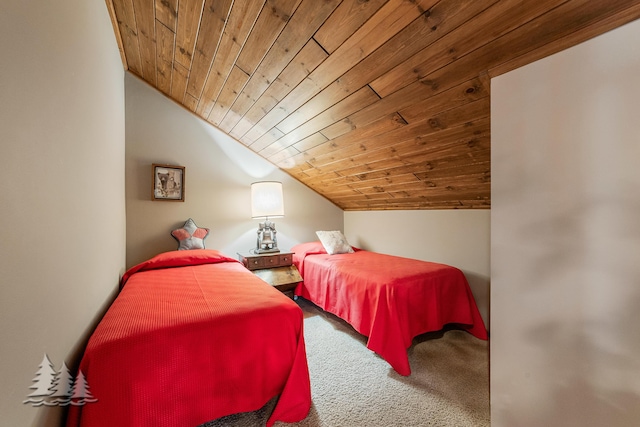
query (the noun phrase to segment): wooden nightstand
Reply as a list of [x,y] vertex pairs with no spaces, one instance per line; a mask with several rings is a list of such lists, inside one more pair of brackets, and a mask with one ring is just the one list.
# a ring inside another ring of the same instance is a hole
[[256,275],[282,292],[292,297],[294,288],[303,280],[296,267],[292,263],[293,252],[282,252],[280,253],[256,254],[248,254],[238,253],[239,259],[247,269],[251,270]]

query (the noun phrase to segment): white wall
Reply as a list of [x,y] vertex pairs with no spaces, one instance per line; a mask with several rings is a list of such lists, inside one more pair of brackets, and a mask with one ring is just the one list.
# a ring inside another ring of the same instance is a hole
[[640,20],[570,49],[492,80],[492,269],[491,393],[493,427],[542,426],[640,426],[640,306],[640,150]]
[[[315,239],[315,230],[319,227],[342,229],[343,221],[342,210],[261,158],[247,148],[188,111],[132,75],[127,74],[125,79],[126,89],[126,119],[127,265],[131,266],[164,251],[177,249],[177,244],[170,234],[171,230],[180,226],[190,217],[200,226],[212,229],[205,242],[207,248],[217,249],[232,257],[237,257],[236,252],[246,252],[256,246],[258,220],[251,220],[250,195],[250,183],[262,180],[274,180],[283,182],[285,217],[274,220],[277,230],[278,245],[281,250],[289,250],[294,244]],[[152,175],[152,163],[185,166],[185,202],[151,201]]]
[[489,328],[490,244],[490,210],[444,210],[416,211],[399,211],[345,212],[345,235],[351,244],[361,248],[378,252],[452,265],[462,270],[467,278],[486,326]]
[[115,292],[125,261],[124,138],[124,98],[123,69],[112,27],[104,1],[69,0],[58,2],[7,0],[2,2],[0,21],[0,161],[3,178],[0,206],[0,355],[0,423],[4,426],[59,426],[64,411],[57,407],[35,407],[22,403],[33,390],[29,388],[44,354],[48,355],[57,370],[65,362],[72,365],[87,333]]

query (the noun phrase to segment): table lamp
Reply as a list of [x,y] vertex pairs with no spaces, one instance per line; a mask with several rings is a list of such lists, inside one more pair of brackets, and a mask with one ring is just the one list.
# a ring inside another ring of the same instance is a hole
[[251,184],[252,218],[265,218],[265,222],[260,222],[257,232],[257,241],[255,253],[275,253],[280,252],[277,246],[277,242],[275,225],[269,218],[284,217],[283,191],[281,182],[271,181],[256,182]]

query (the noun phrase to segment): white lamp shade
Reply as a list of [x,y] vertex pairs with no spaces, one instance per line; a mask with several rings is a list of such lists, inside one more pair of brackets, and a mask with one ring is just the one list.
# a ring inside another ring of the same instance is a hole
[[255,182],[251,184],[251,192],[252,214],[252,218],[271,217],[280,217],[284,216],[284,209],[282,183],[273,181]]

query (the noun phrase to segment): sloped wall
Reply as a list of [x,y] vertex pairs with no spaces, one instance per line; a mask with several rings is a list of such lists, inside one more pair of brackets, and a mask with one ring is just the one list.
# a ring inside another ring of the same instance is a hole
[[[127,265],[131,266],[159,253],[177,248],[177,244],[169,232],[191,217],[199,226],[212,229],[205,242],[207,248],[218,249],[230,256],[255,248],[258,220],[251,219],[250,184],[255,181],[274,180],[283,182],[285,217],[275,219],[279,248],[286,251],[297,243],[315,239],[315,230],[324,228],[343,229],[343,211],[261,158],[238,142],[227,136],[132,75],[126,74],[126,118],[127,258]],[[185,166],[185,202],[151,201],[152,163]]]

